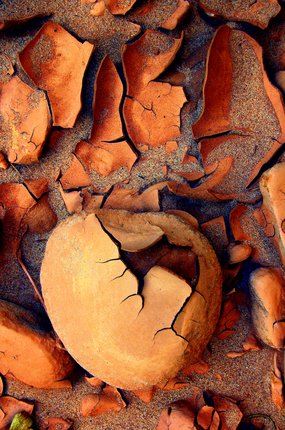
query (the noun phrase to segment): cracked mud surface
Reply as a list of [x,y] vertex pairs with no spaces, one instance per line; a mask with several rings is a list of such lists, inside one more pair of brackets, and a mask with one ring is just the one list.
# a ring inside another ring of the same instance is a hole
[[[64,173],[68,168],[72,160],[71,154],[80,140],[88,138],[92,125],[91,109],[93,85],[95,74],[104,55],[108,54],[117,65],[121,60],[121,48],[126,41],[137,34],[137,28],[125,20],[109,15],[102,18],[89,17],[89,8],[85,5],[79,5],[77,0],[56,0],[52,2],[43,0],[37,2],[4,0],[1,5],[1,11],[6,16],[18,16],[22,14],[46,11],[55,13],[52,19],[80,38],[96,44],[96,54],[89,66],[84,84],[84,108],[74,129],[67,130],[53,150],[44,152],[40,165],[21,166],[18,171],[9,169],[6,173],[0,173],[2,182],[15,182],[45,176],[49,177],[51,190],[50,201],[60,220],[68,216],[54,178],[54,171],[61,169]],[[285,423],[270,401],[270,383],[272,351],[267,348],[233,360],[228,359],[225,355],[228,351],[237,350],[248,333],[249,317],[247,310],[243,307],[242,318],[236,328],[236,334],[228,340],[220,341],[215,337],[211,341],[212,354],[206,353],[206,357],[212,367],[205,376],[193,374],[193,384],[243,400],[243,413],[269,413],[281,427]],[[193,104],[198,103],[197,108],[187,110],[187,106],[183,107],[181,135],[178,141],[179,147],[174,153],[166,154],[164,148],[156,148],[149,154],[147,153],[139,168],[135,166],[130,185],[141,187],[165,179],[162,169],[166,162],[174,169],[181,169],[181,160],[186,149],[198,158],[197,144],[192,137],[191,126],[198,117],[202,109],[201,94],[207,47],[216,28],[215,23],[203,21],[197,13],[184,26],[186,42],[180,54],[181,58],[175,66],[180,73],[184,73],[186,77],[185,92],[189,101]],[[53,415],[61,416],[75,420],[74,429],[123,430],[150,430],[156,427],[162,407],[172,401],[189,396],[192,392],[191,386],[180,391],[157,393],[151,404],[144,404],[129,392],[124,392],[124,396],[130,403],[128,408],[118,414],[111,414],[105,417],[80,418],[80,404],[82,396],[94,391],[79,376],[74,378],[74,390],[69,390],[48,392],[30,388],[14,381],[9,381],[9,391],[19,398],[38,399],[37,413],[38,417]],[[8,298],[29,307],[34,307],[33,291],[20,268],[11,263],[8,273],[0,272],[3,299]],[[202,206],[186,199],[175,199],[170,194],[162,197],[163,209],[181,208],[199,214],[201,221],[205,222],[222,214],[227,216],[236,202],[208,203]],[[1,35],[1,49],[15,60],[20,77],[26,82],[32,84],[21,70],[16,56],[40,28],[46,20],[41,18],[33,21],[32,28],[27,27],[18,34],[12,32]],[[37,281],[48,234],[36,235],[29,234],[25,237],[23,245],[23,257],[33,276]],[[136,16],[135,10],[130,12],[130,19],[142,24],[143,28],[155,28],[173,8],[173,1],[154,0],[160,7],[154,9],[153,17]],[[93,185],[107,187],[113,182],[127,177],[127,172],[123,169],[105,180],[92,173]],[[264,244],[265,251],[274,259],[270,242]],[[216,378],[215,373],[221,373],[222,381]],[[196,60],[189,60],[189,56],[196,56]],[[252,33],[259,35],[258,31],[251,29]],[[240,112],[245,108],[240,105]],[[42,312],[37,304],[37,311]],[[171,177],[178,177],[171,173]]]

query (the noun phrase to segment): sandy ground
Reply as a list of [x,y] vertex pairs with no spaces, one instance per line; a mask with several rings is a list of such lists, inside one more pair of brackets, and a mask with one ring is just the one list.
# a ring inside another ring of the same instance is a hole
[[[10,169],[4,173],[0,172],[0,182],[20,182],[25,179],[44,177],[50,178],[50,201],[60,221],[68,215],[59,193],[57,185],[52,178],[54,172],[60,169],[64,172],[70,163],[70,155],[79,140],[88,138],[91,126],[91,107],[95,74],[104,55],[109,54],[120,68],[122,46],[137,34],[138,30],[127,18],[114,17],[107,12],[104,17],[94,18],[89,15],[90,6],[79,4],[78,0],[5,0],[0,3],[0,17],[15,17],[30,14],[53,14],[49,18],[61,25],[81,40],[87,40],[95,44],[96,48],[85,77],[83,93],[84,107],[74,129],[66,130],[54,150],[45,152],[40,163],[32,166],[18,166],[16,170]],[[212,392],[231,396],[241,401],[241,408],[245,414],[260,413],[272,415],[281,429],[285,429],[285,419],[272,404],[270,396],[270,380],[272,368],[273,351],[268,348],[234,359],[226,358],[226,352],[241,350],[241,344],[250,330],[250,316],[245,306],[242,310],[242,317],[236,328],[236,334],[223,342],[213,337],[205,357],[212,367],[207,375],[201,376],[193,374],[191,378],[193,385]],[[72,390],[52,391],[33,389],[16,382],[9,382],[6,388],[8,393],[17,397],[36,401],[36,413],[38,421],[46,416],[59,416],[73,420],[75,430],[95,429],[102,430],[155,430],[162,408],[173,400],[187,398],[192,392],[192,387],[172,392],[157,392],[151,404],[145,404],[128,392],[122,392],[129,406],[119,413],[95,418],[82,418],[79,411],[82,395],[95,391],[82,378],[81,372],[74,378]],[[179,148],[174,155],[166,156],[163,149],[159,148],[150,152],[145,161],[133,169],[130,184],[134,186],[143,187],[165,179],[163,167],[166,163],[174,168],[179,166],[184,149],[188,147],[191,154],[198,156],[197,143],[192,139],[191,125],[198,116],[202,108],[201,93],[205,64],[206,49],[218,24],[207,19],[194,10],[182,27],[185,32],[185,42],[175,66],[176,70],[185,74],[185,91],[192,106],[185,105],[182,114],[182,134],[178,141]],[[40,307],[35,304],[32,290],[20,268],[14,263],[0,273],[1,297],[35,309],[42,314]],[[38,18],[18,30],[8,31],[0,35],[0,50],[10,56],[17,66],[17,71],[25,81],[30,82],[19,65],[17,54],[34,35],[48,18]],[[181,208],[199,215],[200,220],[205,221],[222,214],[227,217],[235,202],[215,204],[195,204],[191,201],[166,195],[162,199],[162,208]],[[23,258],[34,278],[38,281],[40,267],[48,235],[29,235],[23,240]],[[141,25],[142,29],[157,28],[164,18],[172,12],[175,7],[175,2],[168,0],[154,0],[155,6],[152,14],[146,18],[137,14],[137,7],[129,15],[129,19]],[[126,172],[122,170],[111,177],[112,184],[126,178]],[[244,271],[241,287],[247,288],[247,271]],[[246,27],[248,31],[260,38],[261,32],[250,27]],[[93,176],[93,183],[98,186],[101,182],[99,177]],[[191,60],[196,55],[200,59],[190,68]],[[216,373],[221,374],[222,380],[217,379]],[[264,428],[271,429],[271,425],[267,423]],[[147,2],[139,1],[139,6]]]

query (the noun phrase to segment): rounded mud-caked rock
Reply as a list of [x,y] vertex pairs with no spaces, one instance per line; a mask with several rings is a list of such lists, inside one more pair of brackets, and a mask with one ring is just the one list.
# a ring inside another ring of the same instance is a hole
[[47,311],[55,330],[69,352],[84,369],[111,385],[126,389],[141,389],[172,378],[186,363],[197,360],[208,343],[213,332],[219,315],[221,300],[221,271],[216,255],[205,237],[184,217],[166,213],[150,213],[132,214],[125,211],[111,210],[99,210],[95,213],[75,215],[62,222],[53,232],[48,241],[41,271],[42,290]]

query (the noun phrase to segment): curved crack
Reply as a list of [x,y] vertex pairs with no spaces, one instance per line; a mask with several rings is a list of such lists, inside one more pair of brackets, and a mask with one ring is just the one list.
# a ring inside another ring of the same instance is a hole
[[188,345],[189,341],[186,338],[179,334],[177,332],[172,326],[172,325],[169,327],[167,327],[157,330],[158,331],[154,334],[153,339],[155,343],[155,339],[156,335],[163,331],[168,330],[172,330],[175,334],[177,336],[181,338],[185,341],[186,341]]

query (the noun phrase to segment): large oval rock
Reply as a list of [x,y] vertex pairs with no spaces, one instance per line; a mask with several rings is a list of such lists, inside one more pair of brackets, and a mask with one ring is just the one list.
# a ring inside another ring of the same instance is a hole
[[[221,298],[221,272],[215,253],[205,237],[185,220],[171,214],[157,213],[132,214],[124,211],[113,210],[98,210],[95,214],[73,216],[62,222],[54,231],[48,241],[41,271],[42,290],[47,311],[55,330],[67,349],[79,364],[92,374],[112,385],[126,389],[140,389],[166,380],[175,375],[188,360],[196,361],[206,346],[214,330],[219,314]],[[170,256],[166,263],[162,257],[157,258],[152,266],[146,260],[147,270],[136,272],[131,270],[131,258],[125,259],[126,252],[119,249],[135,250],[134,255],[147,259],[146,243],[160,251],[158,240],[163,236],[168,245]],[[171,248],[175,249],[175,268],[177,264],[177,246],[182,247],[181,267],[185,277],[171,267]],[[183,267],[190,262],[199,266],[197,270]],[[187,278],[187,272],[196,274],[193,283]]]

